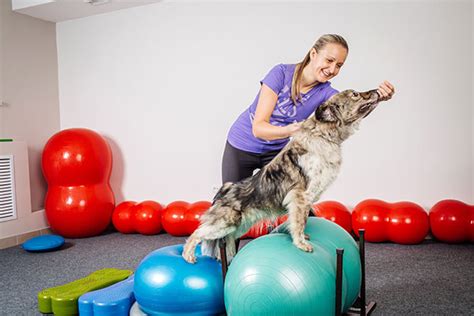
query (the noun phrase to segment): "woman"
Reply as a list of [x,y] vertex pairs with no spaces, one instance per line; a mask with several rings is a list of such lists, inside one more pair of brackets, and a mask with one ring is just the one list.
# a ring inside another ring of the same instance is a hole
[[[338,91],[331,87],[329,80],[337,76],[346,59],[348,52],[348,46],[343,37],[335,34],[327,34],[320,37],[300,64],[280,64],[271,69],[262,81],[260,91],[253,103],[236,120],[229,131],[222,164],[222,182],[237,182],[252,175],[255,169],[261,168],[273,159],[286,144],[291,136],[300,128],[301,122],[310,116],[319,105],[323,103]],[[394,95],[394,86],[385,80],[377,89],[382,101],[388,100]]]

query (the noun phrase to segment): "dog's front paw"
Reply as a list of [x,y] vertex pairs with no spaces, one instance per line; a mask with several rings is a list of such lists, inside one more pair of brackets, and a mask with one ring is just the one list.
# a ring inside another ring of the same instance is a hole
[[311,252],[313,251],[313,247],[308,243],[306,242],[302,242],[297,244],[296,243],[296,247],[306,252]]
[[186,262],[187,261],[189,263],[194,264],[198,261],[197,260],[195,256],[190,254],[183,254],[182,256]]

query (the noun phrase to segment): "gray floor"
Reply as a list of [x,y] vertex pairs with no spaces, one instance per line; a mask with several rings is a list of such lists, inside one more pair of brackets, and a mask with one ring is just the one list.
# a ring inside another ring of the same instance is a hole
[[[474,315],[474,244],[449,245],[426,240],[423,244],[414,246],[405,246],[393,244],[366,244],[367,276],[367,298],[378,303],[373,315]],[[125,235],[117,233],[109,233],[101,236],[83,239],[67,240],[66,246],[61,251],[34,254],[26,252],[19,247],[0,250],[0,315],[41,315],[36,310],[36,295],[42,289],[73,281],[101,268],[111,267],[135,270],[142,259],[150,252],[163,246],[182,243],[185,238],[178,238],[163,234],[157,236]]]

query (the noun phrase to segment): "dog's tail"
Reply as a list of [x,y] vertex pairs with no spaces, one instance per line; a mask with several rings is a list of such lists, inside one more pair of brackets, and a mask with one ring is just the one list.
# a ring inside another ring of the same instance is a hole
[[[201,249],[202,255],[209,256],[217,259],[221,262],[220,245],[219,240],[203,240],[201,245]],[[236,247],[235,236],[228,235],[223,238],[225,242],[226,247],[227,263],[230,263],[236,253]]]
[[220,199],[228,193],[233,184],[232,182],[227,182],[223,184],[214,197],[212,202],[213,206],[216,202],[216,201]]

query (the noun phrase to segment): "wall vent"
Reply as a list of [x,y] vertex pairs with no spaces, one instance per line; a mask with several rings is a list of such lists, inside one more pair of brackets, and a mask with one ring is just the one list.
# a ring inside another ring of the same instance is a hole
[[0,222],[16,219],[17,217],[15,198],[14,169],[13,162],[13,155],[0,155]]

